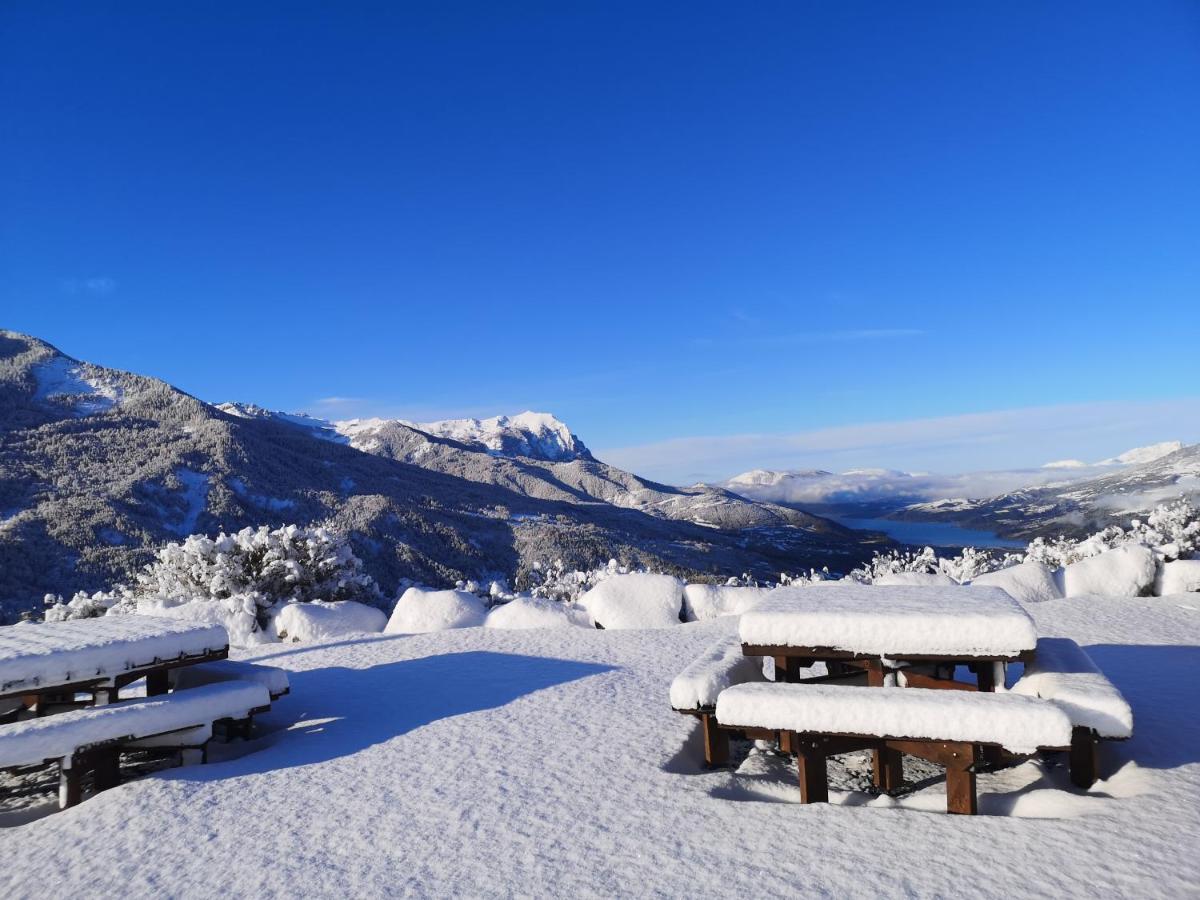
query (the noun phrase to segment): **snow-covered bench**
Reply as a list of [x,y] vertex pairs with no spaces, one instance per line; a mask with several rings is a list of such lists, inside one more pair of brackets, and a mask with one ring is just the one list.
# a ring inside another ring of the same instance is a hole
[[[764,680],[764,661],[762,657],[745,655],[740,637],[734,634],[719,639],[688,665],[672,682],[670,688],[670,700],[673,710],[700,718],[704,740],[705,761],[710,766],[725,765],[729,758],[729,730],[718,728],[713,714],[720,693],[732,685]],[[806,679],[803,683],[810,684],[837,680],[842,683],[866,682],[867,670],[854,670]],[[785,662],[776,662],[775,675],[776,680],[796,680],[794,672],[785,668]]]
[[783,733],[790,735],[790,750],[798,757],[801,794],[803,803],[828,802],[826,759],[832,755],[867,749],[914,755],[947,767],[947,806],[950,813],[973,814],[977,811],[975,771],[983,747],[997,746],[1020,756],[1047,749],[1068,749],[1073,724],[1063,710],[1050,702],[1020,694],[847,686],[764,683],[737,684],[721,692],[714,712],[721,728],[739,730],[755,736],[770,737]]
[[269,690],[260,683],[233,681],[192,688],[160,697],[131,700],[0,725],[0,770],[56,762],[60,765],[59,807],[69,807],[81,801],[83,773],[92,772],[95,792],[115,786],[119,781],[119,763],[122,750],[161,747],[198,750],[203,761],[215,725],[226,721],[247,722],[256,713],[270,708]]
[[717,727],[713,714],[719,694],[729,686],[763,678],[761,658],[743,655],[740,638],[735,634],[720,639],[708,648],[675,677],[670,686],[670,700],[673,710],[700,718],[703,732],[705,760],[710,767],[727,764],[729,757],[728,734]]
[[205,664],[171,669],[170,682],[173,690],[186,690],[204,685],[236,681],[246,681],[260,684],[267,689],[272,702],[288,694],[290,689],[287,673],[283,670],[275,667],[232,660],[222,660]]
[[1082,788],[1089,788],[1098,777],[1097,748],[1099,740],[1123,740],[1132,736],[1133,722],[1132,710],[1120,692],[1099,669],[1083,649],[1074,641],[1066,638],[1041,638],[1038,642],[1035,658],[1012,689],[1014,693],[1037,697],[1049,701],[1063,710],[1073,725],[1070,755],[1070,776],[1073,783]]

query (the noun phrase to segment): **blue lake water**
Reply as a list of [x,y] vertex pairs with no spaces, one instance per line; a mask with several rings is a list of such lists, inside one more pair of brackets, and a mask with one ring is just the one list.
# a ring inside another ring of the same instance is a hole
[[853,529],[883,532],[895,540],[903,543],[945,547],[1003,548],[1007,549],[1024,548],[1028,542],[1000,538],[993,532],[971,529],[948,523],[915,522],[876,518],[830,517],[844,526]]

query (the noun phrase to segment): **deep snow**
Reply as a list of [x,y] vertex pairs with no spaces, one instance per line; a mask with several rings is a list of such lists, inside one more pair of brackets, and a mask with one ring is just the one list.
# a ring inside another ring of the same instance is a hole
[[237,759],[154,774],[2,834],[5,864],[0,876],[0,896],[252,896],[771,896],[1194,896],[1200,877],[1200,706],[1193,683],[1200,664],[1200,601],[1181,596],[1137,599],[1070,598],[1029,606],[1042,634],[1074,636],[1131,702],[1137,727],[1132,740],[1102,748],[1103,780],[1085,794],[1067,788],[1066,769],[1056,760],[980,776],[980,817],[946,816],[944,786],[938,780],[899,800],[834,792],[832,806],[799,806],[793,766],[769,754],[752,754],[738,773],[703,771],[695,720],[670,711],[670,679],[729,626],[721,621],[642,631],[468,629],[421,635],[372,635],[318,645],[262,646],[236,655],[288,668],[293,691],[261,719],[265,733]]

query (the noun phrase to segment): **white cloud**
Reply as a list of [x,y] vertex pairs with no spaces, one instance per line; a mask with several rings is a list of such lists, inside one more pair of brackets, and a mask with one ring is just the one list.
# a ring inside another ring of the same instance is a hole
[[838,471],[869,466],[912,471],[973,472],[1038,468],[1047,461],[1069,457],[1100,459],[1138,445],[1166,439],[1179,439],[1189,443],[1200,441],[1200,397],[1166,401],[1097,403],[1028,408],[899,421],[856,424],[787,433],[764,433],[684,437],[633,446],[596,449],[598,458],[663,482],[720,481],[753,468],[780,470],[814,468]]
[[112,277],[100,275],[83,278],[77,278],[65,279],[62,283],[62,288],[65,293],[72,294],[88,294],[104,296],[114,293],[117,288],[117,282]]

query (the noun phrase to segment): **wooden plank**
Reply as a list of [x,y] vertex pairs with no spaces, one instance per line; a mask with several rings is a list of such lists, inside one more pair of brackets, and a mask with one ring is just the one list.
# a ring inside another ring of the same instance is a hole
[[910,672],[902,669],[908,687],[913,688],[944,690],[955,690],[977,692],[977,685],[950,679],[939,678],[928,675]]
[[1026,650],[997,655],[948,655],[912,654],[889,652],[883,654],[858,652],[826,647],[805,647],[782,645],[760,645],[742,643],[743,653],[750,656],[793,657],[815,661],[857,661],[884,658],[906,662],[963,665],[979,662],[994,662],[1033,661],[1034,651]]

